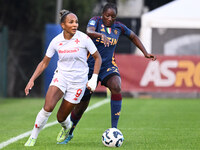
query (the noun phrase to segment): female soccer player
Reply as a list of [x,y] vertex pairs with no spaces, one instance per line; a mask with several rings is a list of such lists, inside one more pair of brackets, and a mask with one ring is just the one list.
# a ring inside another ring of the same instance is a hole
[[[96,16],[90,19],[87,28],[87,33],[93,40],[102,58],[102,64],[97,81],[101,81],[101,84],[108,87],[111,92],[111,117],[112,127],[117,128],[119,118],[121,109],[122,102],[121,87],[121,80],[119,71],[114,58],[114,52],[120,35],[124,35],[128,37],[132,43],[133,43],[141,50],[145,57],[156,61],[156,56],[148,53],[136,34],[128,28],[123,24],[117,21],[116,22],[117,12],[117,8],[115,4],[107,3],[103,9],[102,16]],[[65,144],[72,139],[73,135],[73,131],[75,127],[80,119],[82,115],[88,106],[92,93],[86,89],[85,93],[80,103],[74,109],[71,114],[71,121],[73,122],[73,126],[70,130],[69,134],[67,134],[63,143]],[[90,69],[88,74],[89,80],[92,76],[92,73],[94,69],[94,59],[90,56],[88,59],[88,64]]]
[[[59,57],[57,64],[57,68],[55,72],[46,95],[44,107],[41,109],[36,118],[35,124],[31,135],[28,140],[25,144],[25,146],[34,146],[39,133],[46,123],[57,102],[63,97],[62,102],[57,114],[57,119],[63,128],[63,132],[64,131],[71,127],[70,120],[68,116],[70,112],[71,112],[75,105],[79,103],[84,93],[87,85],[88,90],[94,91],[96,87],[98,74],[100,69],[101,63],[102,62],[101,57],[96,47],[90,38],[85,34],[77,30],[78,26],[78,20],[77,16],[73,13],[64,9],[60,12],[61,18],[61,25],[63,32],[56,36],[50,43],[45,55],[43,59],[39,64],[36,69],[29,81],[25,89],[25,94],[28,95],[30,89],[34,86],[34,82],[39,75],[43,72],[48,65],[51,59],[55,52],[57,52]],[[87,56],[88,52],[92,55],[95,60],[95,64],[93,76],[88,82],[88,72],[89,70],[87,62]]]

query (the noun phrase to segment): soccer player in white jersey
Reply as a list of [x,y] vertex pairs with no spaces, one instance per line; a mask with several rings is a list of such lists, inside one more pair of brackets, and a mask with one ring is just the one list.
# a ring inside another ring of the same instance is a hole
[[[34,127],[31,135],[25,144],[25,146],[34,146],[39,133],[46,123],[54,108],[59,100],[63,98],[61,105],[57,113],[57,119],[62,127],[61,134],[65,134],[71,127],[71,123],[68,116],[74,107],[75,105],[79,103],[84,93],[86,87],[93,92],[95,89],[97,84],[97,80],[102,61],[99,53],[96,47],[90,38],[85,34],[77,30],[78,26],[78,20],[77,16],[73,13],[66,10],[60,11],[61,21],[61,25],[63,32],[58,35],[51,41],[44,57],[42,61],[38,65],[35,71],[29,81],[25,89],[25,94],[28,95],[33,86],[36,79],[45,69],[48,65],[51,59],[55,52],[57,52],[59,57],[57,64],[57,68],[55,71],[54,75],[47,92],[45,99],[45,103],[43,107],[38,114],[36,118]],[[89,70],[87,62],[87,56],[88,52],[94,57],[95,61],[95,65],[94,69],[93,76],[88,82],[88,72]]]

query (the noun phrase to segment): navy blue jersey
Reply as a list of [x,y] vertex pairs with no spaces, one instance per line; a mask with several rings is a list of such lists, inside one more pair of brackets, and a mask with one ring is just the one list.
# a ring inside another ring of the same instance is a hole
[[[102,64],[101,69],[105,68],[110,65],[111,62],[113,65],[117,65],[115,63],[114,55],[117,43],[120,35],[124,35],[130,38],[131,30],[128,28],[123,24],[117,21],[115,21],[111,27],[106,27],[103,23],[103,21],[101,17],[99,16],[95,16],[89,20],[87,27],[95,27],[96,29],[95,31],[99,33],[105,34],[109,39],[111,42],[110,46],[109,47],[105,47],[104,43],[101,40],[101,38],[92,39],[97,48],[102,58]],[[92,56],[89,56],[88,60],[88,64],[91,70],[94,66],[94,60]]]

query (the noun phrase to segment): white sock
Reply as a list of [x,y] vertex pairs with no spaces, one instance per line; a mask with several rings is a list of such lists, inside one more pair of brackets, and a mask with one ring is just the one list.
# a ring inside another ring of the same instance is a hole
[[71,128],[71,124],[70,115],[66,118],[66,120],[62,122],[60,122],[61,126],[65,129],[67,129]]
[[46,111],[42,108],[38,114],[36,118],[34,127],[32,131],[32,133],[30,137],[36,139],[37,139],[39,133],[46,123],[47,123],[48,119],[52,112],[48,112]]

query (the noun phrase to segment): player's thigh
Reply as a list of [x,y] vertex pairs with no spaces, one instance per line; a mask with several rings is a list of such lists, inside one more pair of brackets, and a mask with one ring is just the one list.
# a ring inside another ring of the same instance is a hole
[[64,77],[61,72],[55,71],[54,75],[51,82],[48,90],[46,95],[44,108],[45,108],[46,111],[53,111],[54,108],[57,103],[63,96],[67,88],[67,85],[65,79],[64,81]]
[[50,86],[47,92],[45,99],[44,109],[49,112],[52,112],[57,103],[63,96],[63,92],[57,87],[52,85],[53,86]]

